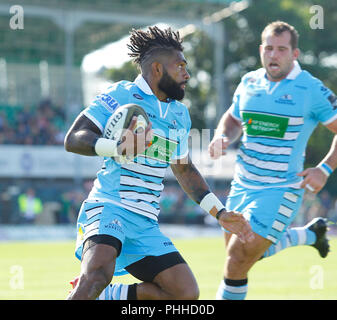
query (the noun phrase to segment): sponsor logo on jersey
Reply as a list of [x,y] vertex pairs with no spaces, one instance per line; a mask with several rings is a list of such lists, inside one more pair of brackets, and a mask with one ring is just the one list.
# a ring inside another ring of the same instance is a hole
[[100,95],[99,94],[98,99],[102,104],[105,107],[110,111],[112,112],[117,108],[119,104],[118,103],[114,98],[107,94],[104,93]]
[[333,94],[331,94],[328,98],[328,99],[331,104],[333,108],[333,110],[336,110],[337,108],[337,97]]
[[132,95],[134,96],[134,97],[139,100],[144,100],[144,98],[140,95],[136,93]]
[[268,137],[283,138],[287,129],[288,125],[289,119],[288,117],[277,116],[268,114],[249,112],[242,112],[242,118],[244,122],[244,128],[247,134],[253,136],[263,136]]
[[171,129],[177,129],[177,122],[175,119],[170,122],[172,123],[168,125],[168,128]]
[[294,103],[291,95],[290,94],[286,94],[282,96],[278,99],[274,101],[277,103],[292,105],[295,105],[295,103]]
[[148,117],[152,119],[156,119],[157,118],[156,115],[152,114],[148,112],[147,113]]
[[169,163],[173,153],[177,147],[178,143],[179,142],[154,134],[153,139],[144,153],[145,157],[162,162],[167,163]]

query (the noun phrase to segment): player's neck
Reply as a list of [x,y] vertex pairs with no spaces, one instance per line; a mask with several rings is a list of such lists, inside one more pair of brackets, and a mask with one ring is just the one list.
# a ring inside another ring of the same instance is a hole
[[168,97],[166,93],[159,89],[158,84],[157,82],[149,77],[147,77],[143,75],[144,78],[146,82],[147,82],[153,93],[158,99],[159,100],[163,102],[167,102],[168,101]]
[[152,90],[154,94],[158,99],[159,100],[162,102],[168,102],[168,96],[162,91],[157,87],[153,88],[151,87]]

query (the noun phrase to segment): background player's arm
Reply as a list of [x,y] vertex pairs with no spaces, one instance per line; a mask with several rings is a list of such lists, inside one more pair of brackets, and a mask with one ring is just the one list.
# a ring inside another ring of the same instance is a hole
[[214,217],[218,218],[220,225],[230,232],[236,234],[242,242],[251,241],[254,237],[250,226],[241,213],[230,211],[226,211],[222,204],[210,190],[208,185],[197,169],[188,157],[175,164],[171,164],[171,168],[179,183],[188,196]]
[[337,120],[336,120],[326,126],[329,130],[336,134],[333,140],[329,151],[317,167],[313,168],[308,168],[298,174],[298,176],[302,176],[304,178],[301,184],[301,188],[305,188],[308,184],[312,188],[312,192],[316,193],[320,192],[325,185],[329,177],[319,168],[321,164],[325,163],[334,171],[337,167]]
[[337,120],[336,120],[326,126],[329,130],[335,134],[334,138],[333,140],[329,151],[322,161],[321,163],[323,162],[327,164],[334,170],[337,168]]
[[222,117],[218,125],[214,136],[208,148],[209,155],[213,159],[217,159],[221,156],[226,154],[226,150],[228,146],[240,137],[242,133],[242,128],[241,123],[237,120],[231,115],[229,110],[222,116]]
[[323,162],[327,164],[334,170],[337,168],[337,135],[336,133],[332,142],[330,149],[328,153],[322,161]]
[[231,144],[233,142],[236,140],[240,137],[242,132],[242,128],[241,123],[232,116],[229,108],[224,114],[220,120],[215,133],[215,136],[221,135],[225,135],[229,140]]

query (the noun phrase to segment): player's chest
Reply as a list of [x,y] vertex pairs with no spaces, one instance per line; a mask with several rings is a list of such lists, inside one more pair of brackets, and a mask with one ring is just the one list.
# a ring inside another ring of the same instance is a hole
[[271,85],[267,84],[263,85],[255,85],[253,84],[247,85],[240,96],[240,112],[248,111],[252,111],[275,114],[286,116],[292,116],[301,117],[305,116],[305,108],[306,96],[299,90],[297,90],[290,86],[285,85],[281,82]]
[[240,115],[243,121],[244,130],[249,136],[266,137],[278,138],[279,139],[288,138],[287,132],[299,131],[303,128],[304,120],[307,116],[305,107],[306,97],[298,90],[294,90],[289,86],[282,85],[282,83],[277,83],[272,86],[258,86],[254,85],[248,86],[240,97]]
[[151,97],[151,99],[140,99],[141,96],[137,96],[129,102],[134,103],[140,105],[147,113],[148,117],[152,124],[152,128],[154,132],[162,136],[169,137],[178,141],[177,134],[185,128],[184,114],[182,110],[177,109],[176,105],[173,103],[163,103],[156,99]]

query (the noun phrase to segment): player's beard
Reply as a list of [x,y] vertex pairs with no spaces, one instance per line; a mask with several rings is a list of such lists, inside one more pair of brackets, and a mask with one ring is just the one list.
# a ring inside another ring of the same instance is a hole
[[[278,72],[272,72],[274,71],[270,70],[270,67],[267,67],[265,62],[263,61],[262,60],[262,64],[266,71],[271,81],[279,81],[285,78],[289,74],[293,67],[293,61],[291,61],[287,64],[283,66],[282,67],[280,63],[278,63],[280,68]],[[269,66],[269,63],[268,64]]]
[[266,71],[269,77],[272,81],[279,81],[283,79],[288,75],[289,71],[284,71],[280,70],[279,72],[275,73],[274,74],[271,70],[270,72],[266,67]]
[[185,81],[181,83],[177,83],[168,73],[164,68],[163,71],[163,75],[158,84],[159,89],[164,92],[167,96],[168,98],[176,100],[181,100],[183,99],[185,94],[185,90],[181,88],[182,83],[183,84],[187,82]]

